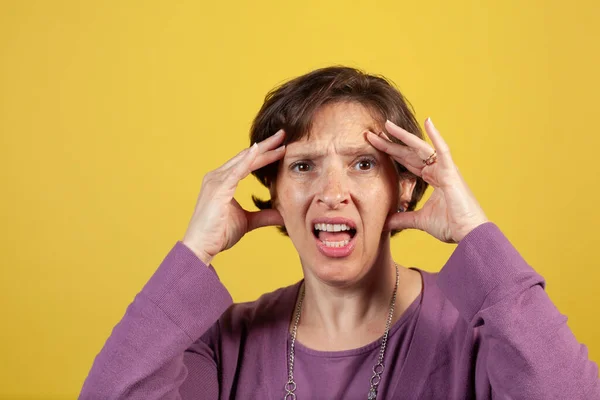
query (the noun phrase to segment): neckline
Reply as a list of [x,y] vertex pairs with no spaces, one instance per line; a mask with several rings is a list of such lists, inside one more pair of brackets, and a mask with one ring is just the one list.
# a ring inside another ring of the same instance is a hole
[[[295,350],[315,357],[332,358],[341,358],[354,356],[370,352],[380,347],[383,337],[381,337],[376,340],[367,344],[357,348],[337,351],[328,351],[316,350],[305,346],[296,339],[295,346]],[[423,299],[423,293],[425,289],[425,278],[423,272],[417,268],[409,268],[418,271],[421,275],[422,287],[419,294],[402,314],[390,329],[389,335],[390,339],[409,319],[417,310],[422,303]],[[292,305],[292,317],[294,312],[295,300],[301,287],[302,281],[300,281],[295,291],[294,299]],[[286,344],[288,348],[291,340],[291,332],[286,328],[288,332]]]

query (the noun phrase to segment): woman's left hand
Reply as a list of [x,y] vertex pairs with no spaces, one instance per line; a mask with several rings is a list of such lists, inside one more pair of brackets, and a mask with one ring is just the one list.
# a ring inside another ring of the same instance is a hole
[[[445,242],[457,243],[478,226],[488,221],[483,211],[453,162],[448,146],[439,133],[429,118],[424,123],[428,136],[433,144],[434,148],[425,141],[387,120],[385,127],[388,133],[403,142],[406,146],[389,141],[371,132],[366,136],[370,143],[379,150],[388,154],[414,174],[422,178],[435,189],[422,208],[412,212],[400,212],[392,214],[387,221],[387,228],[391,230],[412,229],[420,229]],[[434,150],[437,154],[437,161],[428,164],[424,161],[434,154]]]

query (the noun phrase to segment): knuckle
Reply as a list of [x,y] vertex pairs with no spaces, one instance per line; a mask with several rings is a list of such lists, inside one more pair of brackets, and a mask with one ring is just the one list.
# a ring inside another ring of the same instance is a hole
[[211,171],[210,173],[205,174],[202,180],[202,186],[206,186],[207,185],[213,180]]
[[446,145],[447,146],[443,146],[438,153],[441,155],[446,156],[450,156],[450,148]]
[[211,171],[204,176],[202,182],[202,187],[214,187],[219,181],[219,175],[221,175],[213,171]]

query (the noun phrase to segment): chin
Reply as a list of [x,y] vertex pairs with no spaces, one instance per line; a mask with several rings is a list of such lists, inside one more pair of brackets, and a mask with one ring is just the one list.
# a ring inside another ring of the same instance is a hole
[[348,286],[360,281],[368,272],[368,267],[366,262],[361,257],[357,257],[357,253],[355,248],[356,253],[348,257],[328,257],[319,252],[312,252],[311,256],[306,259],[302,258],[305,269],[305,275],[310,274],[322,282],[332,286],[339,287]]
[[334,266],[322,265],[310,271],[319,281],[320,281],[330,286],[339,287],[349,286],[358,281],[360,281],[364,271],[358,268],[341,268]]

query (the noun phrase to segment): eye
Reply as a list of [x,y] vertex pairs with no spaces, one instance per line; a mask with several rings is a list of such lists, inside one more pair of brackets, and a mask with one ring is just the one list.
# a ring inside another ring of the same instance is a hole
[[369,158],[361,158],[355,163],[354,168],[361,171],[367,171],[371,170],[375,167],[376,163],[375,159]]
[[301,172],[299,173],[309,172],[313,169],[312,165],[307,162],[303,161],[300,161],[293,163],[290,167],[291,170],[295,172]]

